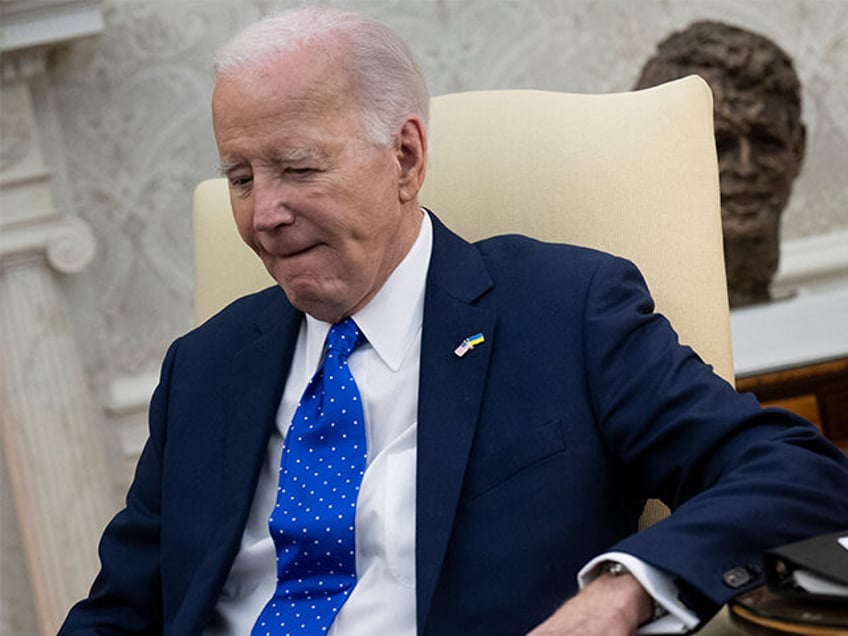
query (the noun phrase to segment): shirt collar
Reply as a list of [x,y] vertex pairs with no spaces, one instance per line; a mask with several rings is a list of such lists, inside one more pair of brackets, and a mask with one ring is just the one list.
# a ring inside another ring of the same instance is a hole
[[[423,313],[426,279],[432,247],[432,223],[428,214],[424,210],[418,236],[409,251],[369,303],[352,316],[376,353],[392,371],[398,371],[409,348],[413,343],[423,321]],[[307,348],[323,347],[323,343],[331,325],[307,315]]]

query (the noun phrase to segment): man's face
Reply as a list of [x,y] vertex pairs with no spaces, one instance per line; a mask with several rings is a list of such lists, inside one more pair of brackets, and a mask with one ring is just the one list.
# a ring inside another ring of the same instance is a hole
[[770,299],[769,284],[779,264],[779,220],[790,194],[793,181],[799,171],[803,155],[804,129],[793,109],[784,99],[771,94],[739,89],[732,83],[712,78],[715,103],[715,128],[719,162],[722,217],[730,306],[741,306]]
[[254,249],[294,306],[324,321],[334,322],[357,311],[373,297],[408,250],[417,235],[422,215],[403,184],[405,159],[401,141],[383,148],[368,139],[352,99],[348,78],[328,56],[300,51],[289,53],[269,67],[219,79],[213,95],[213,125],[223,170],[229,181],[232,207],[240,236]]
[[716,136],[719,158],[723,215],[725,223],[730,223],[732,232],[758,234],[764,224],[776,224],[790,194],[793,181],[798,173],[803,152],[803,129],[798,122],[788,120],[789,109],[782,100],[771,95],[739,90],[726,84],[715,89],[716,111]]

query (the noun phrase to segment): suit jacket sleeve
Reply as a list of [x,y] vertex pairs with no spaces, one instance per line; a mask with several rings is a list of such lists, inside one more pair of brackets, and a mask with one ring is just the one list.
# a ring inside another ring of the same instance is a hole
[[160,580],[161,479],[168,397],[171,375],[179,340],[170,347],[163,364],[161,379],[152,399],[150,409],[150,434],[137,466],[135,477],[127,496],[125,508],[115,516],[106,529],[100,543],[101,570],[94,582],[88,598],[81,601],[73,607],[59,632],[60,636],[79,634],[149,634],[162,633],[162,598]]
[[[614,259],[600,266],[591,283],[586,306],[585,340],[588,374],[597,422],[625,481],[637,481],[643,494],[664,500],[675,514],[648,529],[630,536],[611,548],[632,554],[674,575],[689,604],[704,617],[735,594],[763,583],[761,560],[762,549],[848,525],[848,474],[845,457],[819,434],[811,424],[783,410],[761,408],[752,395],[738,395],[687,347],[681,347],[667,320],[653,312],[653,304],[639,272],[629,263]],[[739,577],[725,582],[725,573],[739,567],[748,584],[739,586]]]

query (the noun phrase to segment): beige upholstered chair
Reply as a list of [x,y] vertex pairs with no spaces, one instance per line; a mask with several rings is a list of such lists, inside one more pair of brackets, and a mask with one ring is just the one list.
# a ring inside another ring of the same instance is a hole
[[433,99],[429,170],[420,202],[433,209],[448,226],[470,241],[499,233],[517,232],[551,241],[566,242],[599,248],[632,259],[643,272],[660,311],[667,315],[685,343],[690,344],[729,382],[733,377],[727,296],[723,260],[717,162],[713,132],[712,98],[707,84],[696,75],[643,91],[603,95],[583,95],[533,91],[488,91],[448,95]]
[[[630,258],[641,268],[660,310],[668,316],[684,342],[692,345],[728,382],[733,380],[727,303],[723,263],[717,166],[712,125],[712,99],[707,83],[694,76],[645,90],[618,94],[588,95],[519,90],[468,92],[433,98],[430,132],[430,163],[420,203],[433,209],[447,225],[469,240],[506,232],[518,232],[544,239],[592,246]],[[273,283],[255,255],[240,241],[230,214],[226,181],[213,178],[198,185],[194,200],[195,316],[199,323],[239,296]]]
[[[689,344],[729,382],[734,381],[722,247],[717,161],[713,133],[712,97],[706,82],[694,76],[642,91],[603,95],[585,95],[519,90],[473,92],[435,97],[432,103],[429,170],[420,202],[433,209],[448,226],[470,240],[498,233],[519,232],[547,240],[568,242],[600,248],[632,259],[644,273],[659,310],[669,317],[684,343]],[[240,295],[274,284],[254,254],[239,240],[230,211],[226,180],[211,179],[198,185],[194,201],[195,268],[195,318],[199,323]],[[698,634],[727,636],[740,633],[723,613]],[[665,513],[662,505],[650,501],[641,523],[648,524]]]
[[[470,241],[497,233],[517,232],[544,239],[596,247],[632,259],[644,273],[659,310],[668,316],[684,343],[688,343],[728,381],[733,380],[728,308],[723,261],[717,163],[713,133],[712,98],[707,84],[696,75],[643,91],[603,95],[585,95],[519,90],[471,92],[435,97],[432,102],[429,170],[419,202],[435,211],[446,224]],[[241,243],[230,215],[226,181],[214,178],[199,185],[195,195],[195,317],[201,322],[236,297],[273,283],[256,256]],[[649,506],[642,522],[650,522],[659,511]]]

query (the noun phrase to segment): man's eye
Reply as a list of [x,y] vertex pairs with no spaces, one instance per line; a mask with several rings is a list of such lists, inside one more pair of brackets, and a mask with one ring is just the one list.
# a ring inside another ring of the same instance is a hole
[[736,151],[738,145],[738,141],[736,138],[729,136],[724,136],[716,135],[716,145],[718,154],[722,155],[723,154],[732,153]]
[[781,139],[767,131],[753,130],[750,139],[751,145],[755,148],[770,152],[776,152],[785,148],[787,144]]
[[316,169],[309,167],[299,167],[297,168],[290,168],[290,172],[295,175],[302,176],[311,174],[318,171]]
[[241,188],[248,186],[252,182],[252,177],[246,176],[242,177],[231,177],[229,181],[232,187]]

